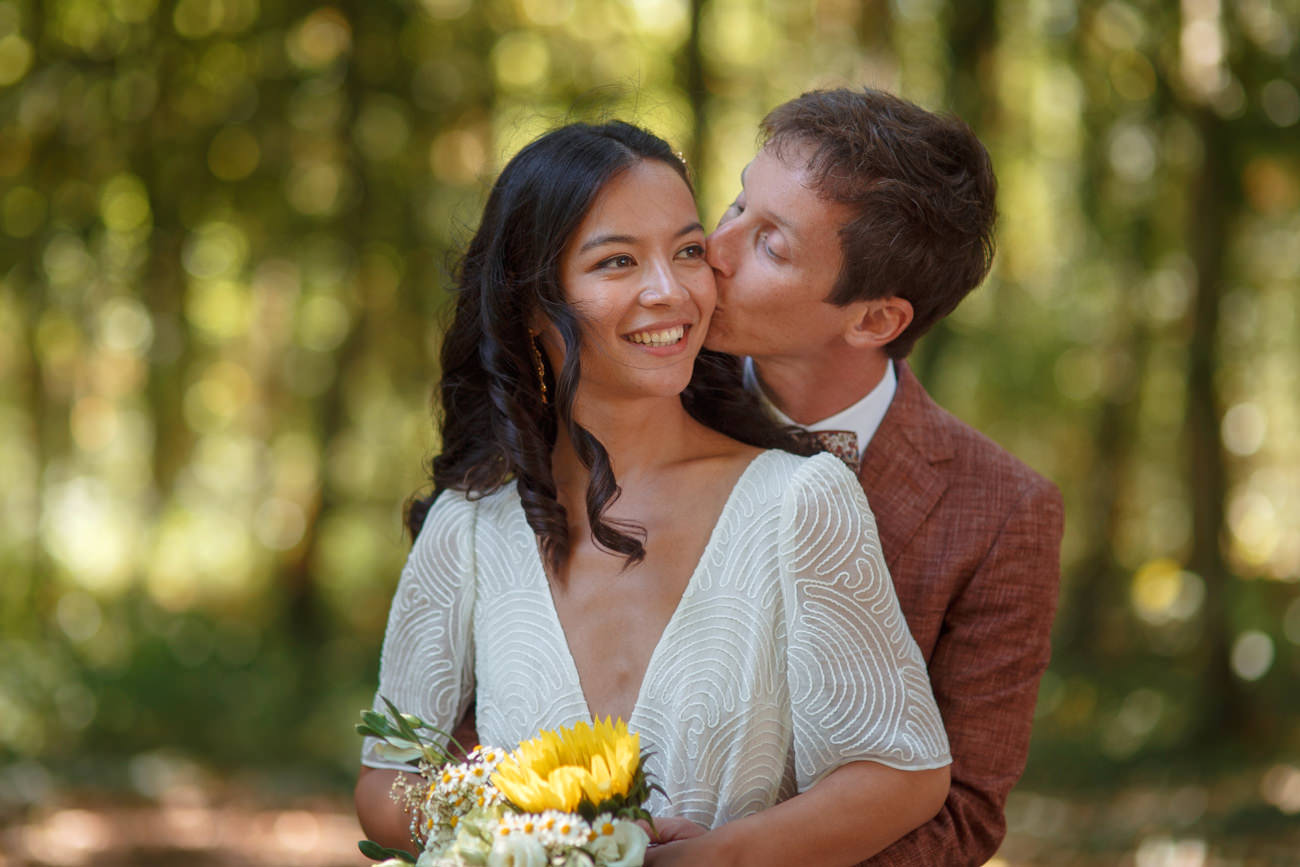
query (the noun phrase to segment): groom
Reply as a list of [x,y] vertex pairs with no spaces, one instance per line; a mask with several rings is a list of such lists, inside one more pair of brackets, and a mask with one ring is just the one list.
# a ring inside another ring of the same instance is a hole
[[1063,505],[1055,487],[989,440],[935,405],[904,360],[917,340],[984,279],[992,258],[996,183],[987,152],[964,123],[935,115],[890,94],[869,90],[811,92],[774,109],[762,123],[765,144],[742,175],[742,191],[708,240],[708,260],[716,272],[718,300],[706,347],[746,357],[746,383],[776,416],[816,432],[857,471],[877,520],[883,548],[908,623],[924,657],[952,745],[952,785],[945,806],[935,818],[872,859],[870,865],[980,865],[993,856],[1005,834],[1004,804],[1025,765],[1038,683],[1049,659],[1049,634],[1057,598]]

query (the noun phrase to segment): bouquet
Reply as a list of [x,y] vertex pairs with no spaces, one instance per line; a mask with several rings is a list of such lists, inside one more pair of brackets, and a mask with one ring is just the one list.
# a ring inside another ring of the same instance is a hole
[[427,783],[422,786],[395,788],[394,797],[405,801],[412,812],[412,838],[424,844],[418,859],[405,852],[386,848],[368,840],[360,844],[361,851],[384,867],[399,867],[412,863],[424,867],[641,867],[650,838],[636,820],[651,820],[643,805],[653,787],[644,773],[638,733],[629,733],[624,722],[600,721],[540,732],[537,738],[522,743],[512,752],[481,745],[466,753],[452,740],[464,757],[460,760],[431,741],[426,732],[447,740],[450,736],[384,700],[390,715],[364,710],[357,732],[381,739],[377,750],[383,757],[411,763]]

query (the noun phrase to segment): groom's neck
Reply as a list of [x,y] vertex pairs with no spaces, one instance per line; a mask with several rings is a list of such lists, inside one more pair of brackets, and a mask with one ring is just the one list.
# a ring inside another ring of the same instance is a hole
[[882,351],[873,349],[842,352],[817,358],[784,356],[754,357],[755,372],[766,396],[787,416],[802,425],[810,425],[827,418],[858,402],[875,388],[885,375],[890,358]]

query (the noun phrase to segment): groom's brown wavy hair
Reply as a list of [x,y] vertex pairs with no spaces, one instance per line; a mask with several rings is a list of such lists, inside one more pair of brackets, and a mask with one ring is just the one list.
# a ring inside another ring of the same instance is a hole
[[843,264],[827,302],[840,306],[860,300],[896,296],[911,302],[914,315],[911,325],[885,348],[893,359],[905,358],[921,335],[955,308],[987,275],[995,250],[996,180],[988,153],[970,128],[957,117],[936,115],[894,95],[867,88],[811,91],[772,110],[760,124],[766,147],[785,160],[796,147],[808,147],[807,170],[820,197],[848,206],[854,216],[839,230]]

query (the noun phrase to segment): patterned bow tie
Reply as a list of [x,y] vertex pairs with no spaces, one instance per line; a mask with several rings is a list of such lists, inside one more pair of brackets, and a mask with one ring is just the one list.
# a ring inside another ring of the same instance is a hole
[[810,441],[839,458],[856,474],[859,470],[861,457],[856,434],[852,431],[836,430],[806,431]]

